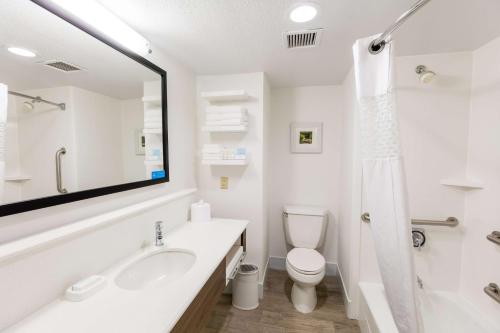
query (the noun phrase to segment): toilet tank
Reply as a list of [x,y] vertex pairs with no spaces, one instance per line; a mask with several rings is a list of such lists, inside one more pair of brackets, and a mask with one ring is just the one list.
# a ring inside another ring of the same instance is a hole
[[325,236],[327,221],[327,210],[321,207],[301,206],[285,206],[283,210],[284,228],[287,243],[295,247],[314,249],[318,248],[323,244]]

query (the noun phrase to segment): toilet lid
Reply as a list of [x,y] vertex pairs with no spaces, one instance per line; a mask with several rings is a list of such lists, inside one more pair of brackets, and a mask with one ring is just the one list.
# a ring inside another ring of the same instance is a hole
[[288,253],[287,258],[288,263],[294,268],[298,271],[307,274],[315,274],[319,272],[324,269],[325,265],[325,260],[323,256],[315,250],[311,249],[301,248],[294,248]]

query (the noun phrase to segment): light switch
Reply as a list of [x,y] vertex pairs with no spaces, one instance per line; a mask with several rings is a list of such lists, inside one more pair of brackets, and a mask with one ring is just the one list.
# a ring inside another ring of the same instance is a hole
[[228,184],[229,182],[228,177],[227,177],[224,176],[220,178],[220,189],[227,190],[228,188]]

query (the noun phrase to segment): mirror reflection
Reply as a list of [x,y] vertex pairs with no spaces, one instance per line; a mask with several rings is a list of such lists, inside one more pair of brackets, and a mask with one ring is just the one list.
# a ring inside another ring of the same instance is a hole
[[163,138],[163,125],[160,75],[61,19],[30,1],[23,1],[23,6],[16,2],[3,2],[0,17],[0,84],[5,96],[0,96],[0,103],[6,104],[6,108],[0,108],[4,128],[1,134],[0,147],[3,156],[0,169],[3,191],[0,201],[3,204],[164,177]]

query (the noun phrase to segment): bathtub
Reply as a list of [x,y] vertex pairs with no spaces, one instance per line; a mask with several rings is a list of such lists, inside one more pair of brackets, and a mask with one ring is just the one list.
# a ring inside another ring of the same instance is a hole
[[[496,333],[500,332],[500,328],[483,316],[470,304],[455,293],[435,291],[430,292],[423,290],[420,295],[421,307],[425,333],[442,333],[446,332],[461,333]],[[374,283],[360,283],[361,296],[360,319],[360,325],[362,333],[398,333],[388,305],[382,284]]]

